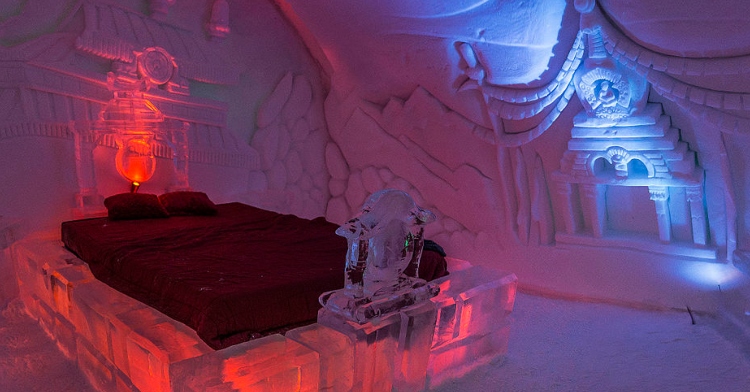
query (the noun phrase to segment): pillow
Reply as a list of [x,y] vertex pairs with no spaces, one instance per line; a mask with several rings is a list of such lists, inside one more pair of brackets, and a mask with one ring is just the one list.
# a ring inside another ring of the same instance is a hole
[[123,193],[108,197],[103,201],[108,211],[108,217],[113,220],[126,220],[155,218],[167,218],[169,215],[167,211],[162,205],[156,195],[143,193]]
[[214,215],[218,212],[215,204],[210,200],[206,194],[202,192],[186,191],[177,191],[163,194],[158,197],[160,201],[170,215]]

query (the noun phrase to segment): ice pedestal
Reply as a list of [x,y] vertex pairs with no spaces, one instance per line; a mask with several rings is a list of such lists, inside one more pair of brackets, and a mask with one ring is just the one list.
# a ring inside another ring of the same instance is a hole
[[320,296],[320,302],[328,311],[358,323],[364,323],[386,314],[398,311],[403,308],[423,302],[437,295],[439,289],[436,285],[428,283],[421,279],[415,278],[407,278],[407,282],[402,289],[377,297],[355,297],[351,291],[346,289],[327,292]]
[[435,323],[436,311],[435,306],[430,300],[404,308],[399,311],[389,313],[364,324],[360,324],[322,307],[318,315],[318,324],[332,329],[344,335],[352,343],[354,360],[350,363],[340,363],[335,366],[343,372],[351,372],[353,381],[350,391],[384,391],[388,390],[411,391],[423,390],[425,383],[425,377]]
[[[323,308],[319,313],[317,325],[301,335],[300,342],[319,352],[321,357],[321,380],[334,374],[322,361],[328,355],[325,350],[335,351],[335,374],[347,381],[339,384],[321,381],[321,388],[325,385],[335,391],[368,391],[391,390],[417,391],[436,386],[450,379],[461,377],[469,371],[506,353],[510,328],[509,315],[513,308],[518,280],[514,274],[483,267],[469,267],[453,271],[450,275],[432,282],[439,286],[440,293],[430,300],[407,307],[361,324],[342,314]],[[305,342],[302,335],[315,335]],[[328,346],[324,339],[332,339],[333,346]],[[318,341],[316,334],[326,335]],[[342,343],[341,336],[347,338]]]
[[478,266],[454,272],[448,276],[435,281],[440,287],[440,293],[432,299],[437,309],[437,318],[427,372],[430,387],[437,385],[448,379],[460,377],[470,370],[506,353],[510,327],[509,315],[513,308],[517,287],[517,277],[513,274],[484,267]]

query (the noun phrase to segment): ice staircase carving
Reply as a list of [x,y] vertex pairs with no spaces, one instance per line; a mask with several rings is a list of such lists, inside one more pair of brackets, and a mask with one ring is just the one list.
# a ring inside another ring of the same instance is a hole
[[[712,259],[717,257],[716,250],[708,245],[703,183],[704,171],[696,162],[695,154],[681,138],[679,130],[672,127],[670,117],[663,114],[661,105],[647,102],[648,85],[646,79],[614,61],[607,53],[599,30],[593,30],[589,35],[590,45],[588,57],[573,79],[584,110],[576,116],[567,149],[562,158],[560,170],[553,174],[557,201],[556,211],[564,223],[564,231],[555,235],[559,243],[628,247],[661,253]],[[644,189],[652,203],[640,199]],[[650,219],[656,223],[648,228]]]

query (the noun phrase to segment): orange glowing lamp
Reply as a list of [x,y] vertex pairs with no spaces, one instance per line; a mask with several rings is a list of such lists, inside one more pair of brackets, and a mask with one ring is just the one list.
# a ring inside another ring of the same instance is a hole
[[154,174],[156,167],[156,160],[154,155],[150,138],[147,136],[130,138],[118,144],[119,150],[115,159],[117,171],[124,177],[136,188],[141,184],[149,180]]
[[118,172],[132,184],[131,192],[137,191],[138,187],[153,176],[156,168],[156,161],[153,151],[153,140],[159,133],[160,127],[164,120],[163,114],[148,100],[144,98],[142,94],[131,92],[116,92],[114,98],[108,102],[100,117],[104,123],[107,130],[115,134],[119,150],[115,158],[116,167]]

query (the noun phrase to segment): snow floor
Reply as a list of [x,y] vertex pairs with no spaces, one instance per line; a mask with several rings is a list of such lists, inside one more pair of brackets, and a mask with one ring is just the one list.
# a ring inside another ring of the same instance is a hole
[[[459,380],[450,381],[434,389],[441,392],[490,391],[720,391],[732,392],[750,391],[750,341],[731,325],[713,316],[696,314],[694,326],[689,313],[676,311],[664,312],[640,310],[605,304],[585,303],[518,294],[514,311],[509,350],[505,357],[475,369]],[[16,299],[0,315],[0,391],[66,391],[87,392],[92,390],[73,362],[66,360],[37,324],[24,313],[20,302]]]

